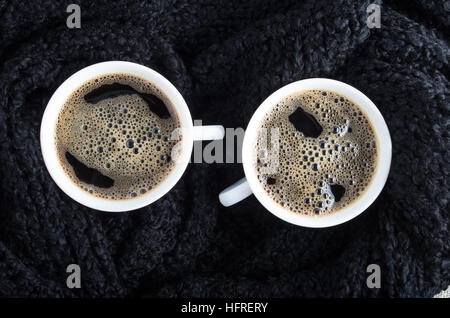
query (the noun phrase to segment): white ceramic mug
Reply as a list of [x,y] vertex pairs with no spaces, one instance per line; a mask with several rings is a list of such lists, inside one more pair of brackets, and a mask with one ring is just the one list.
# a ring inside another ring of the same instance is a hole
[[[40,137],[42,154],[46,166],[55,183],[68,195],[76,201],[88,207],[98,210],[112,212],[122,212],[137,209],[152,203],[168,192],[177,182],[185,171],[190,159],[194,140],[206,140],[223,139],[225,129],[221,126],[193,126],[191,115],[184,99],[177,89],[163,76],[150,68],[134,63],[122,61],[110,61],[91,65],[75,73],[59,86],[48,103],[42,119]],[[55,142],[56,125],[59,113],[69,95],[85,82],[93,78],[110,73],[127,73],[143,78],[153,83],[163,91],[173,104],[178,114],[181,126],[182,137],[181,142],[181,149],[174,168],[162,183],[152,190],[143,195],[126,200],[110,200],[97,197],[79,188],[64,171],[57,156],[57,150]]]
[[[392,148],[389,131],[382,115],[372,101],[357,89],[349,85],[339,81],[321,78],[312,78],[298,81],[282,87],[267,98],[258,108],[252,117],[246,130],[243,143],[242,160],[245,177],[218,194],[220,202],[225,206],[230,206],[254,194],[264,207],[276,216],[290,223],[301,226],[317,228],[333,226],[343,223],[355,217],[368,208],[380,193],[387,179],[390,167]],[[313,217],[294,213],[284,208],[271,199],[266,193],[258,179],[252,159],[256,154],[254,145],[257,139],[258,128],[263,118],[274,105],[287,96],[297,92],[311,89],[319,89],[331,91],[341,94],[351,100],[365,111],[375,131],[378,149],[376,169],[372,180],[363,194],[353,203],[331,215]]]

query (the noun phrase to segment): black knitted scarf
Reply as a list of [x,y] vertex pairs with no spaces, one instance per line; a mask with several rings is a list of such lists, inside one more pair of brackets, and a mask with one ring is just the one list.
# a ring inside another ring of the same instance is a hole
[[[69,29],[66,25],[68,1],[0,1],[0,295],[26,297],[104,297],[108,296],[195,297],[430,297],[450,284],[449,133],[449,59],[450,1],[411,0],[397,1],[229,0],[173,1],[73,1],[81,7],[81,28]],[[132,61],[155,69],[169,79],[185,97],[194,119],[202,119],[204,124],[221,124],[227,127],[245,127],[258,105],[275,90],[293,81],[314,77],[337,79],[356,87],[373,100],[385,118],[392,136],[393,154],[390,176],[381,195],[364,214],[342,225],[324,229],[308,229],[289,224],[269,214],[253,196],[231,208],[223,208],[216,197],[221,190],[244,175],[240,164],[191,164],[183,177],[167,195],[150,206],[129,213],[104,213],[89,209],[73,201],[56,186],[44,166],[39,143],[40,121],[46,105],[55,89],[69,76],[87,65],[108,60]],[[68,289],[66,267],[73,263],[81,265],[82,289]],[[369,289],[366,284],[368,264],[378,264],[381,269],[381,289]],[[373,1],[381,6],[381,28],[368,28],[366,9]]]

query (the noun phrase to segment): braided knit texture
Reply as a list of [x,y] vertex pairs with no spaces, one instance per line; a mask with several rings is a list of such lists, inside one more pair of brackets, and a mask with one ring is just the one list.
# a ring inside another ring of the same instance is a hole
[[[34,297],[429,297],[450,286],[449,121],[449,59],[450,1],[411,0],[393,1],[204,0],[194,1],[73,1],[81,6],[81,29],[69,29],[66,25],[68,2],[43,1],[0,1],[0,296]],[[62,192],[52,180],[44,165],[39,144],[40,123],[45,107],[56,88],[69,76],[85,66],[108,60],[124,60],[139,63],[155,69],[171,81],[185,98],[194,119],[202,119],[203,123],[245,128],[257,106],[275,90],[293,81],[314,77],[325,77],[343,81],[362,91],[378,106],[389,127],[393,144],[393,155],[390,176],[382,193],[366,212],[343,225],[324,229],[308,229],[286,223],[269,214],[253,196],[230,208],[221,207],[217,196],[220,191],[243,176],[242,164],[190,164],[183,177],[169,193],[150,206],[129,213],[101,213],[78,204]],[[80,264],[82,289],[69,289],[66,285],[66,266]],[[368,5],[374,2],[381,5],[381,28],[369,29],[366,24]],[[379,264],[381,269],[381,289],[369,289],[366,284],[368,264]]]

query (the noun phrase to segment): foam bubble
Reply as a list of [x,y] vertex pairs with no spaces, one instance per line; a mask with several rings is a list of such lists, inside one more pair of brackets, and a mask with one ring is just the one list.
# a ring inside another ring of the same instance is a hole
[[[271,111],[266,114],[259,128],[264,128],[268,135],[256,140],[254,153],[258,178],[265,190],[273,200],[293,212],[311,216],[321,216],[334,213],[354,202],[365,190],[370,183],[376,168],[377,150],[374,130],[364,112],[350,100],[334,92],[318,90],[305,90],[285,98],[275,105]],[[291,121],[293,112],[299,114],[299,108],[303,117],[312,115],[323,129],[318,136],[301,133]],[[279,140],[280,145],[278,170],[269,172],[260,168],[267,164],[277,146],[264,141],[271,140],[271,130],[277,127],[281,133]]]
[[[175,166],[174,161],[170,157],[172,149],[178,141],[165,138],[172,135],[173,130],[180,127],[178,116],[168,97],[155,85],[141,78],[132,75],[121,73],[116,73],[98,77],[85,83],[71,94],[65,103],[59,115],[57,124],[56,143],[59,159],[67,175],[82,189],[99,197],[115,200],[125,200],[144,194],[156,188],[168,176]],[[82,181],[77,176],[72,166],[67,162],[66,153],[70,154],[86,166],[113,180],[115,185],[107,188],[96,186],[94,182]],[[135,94],[126,94],[103,99],[95,103],[88,103],[85,99],[85,95],[104,85],[109,85],[115,83],[127,85],[139,92]],[[163,101],[170,113],[170,118],[161,118],[150,110],[149,105],[139,94],[150,94]],[[164,156],[165,160],[160,160]]]

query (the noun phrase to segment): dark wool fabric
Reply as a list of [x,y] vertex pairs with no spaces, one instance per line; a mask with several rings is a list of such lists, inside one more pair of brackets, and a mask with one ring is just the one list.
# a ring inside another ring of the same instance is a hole
[[[66,28],[66,1],[0,1],[0,197],[0,295],[26,297],[104,297],[108,296],[193,297],[430,297],[450,284],[449,203],[449,57],[450,1],[409,0],[393,1],[204,0],[198,1],[79,1],[81,8],[81,29]],[[129,213],[101,213],[76,203],[58,188],[46,170],[40,151],[39,134],[42,114],[53,92],[67,77],[85,66],[107,60],[133,61],[153,68],[168,78],[184,96],[195,119],[202,119],[203,123],[245,128],[257,106],[275,90],[293,81],[314,77],[326,77],[349,83],[370,97],[383,114],[392,135],[393,155],[390,175],[382,194],[365,213],[342,225],[324,229],[310,229],[295,226],[273,217],[253,196],[230,208],[221,207],[217,197],[220,191],[243,176],[242,164],[191,164],[180,181],[167,195],[150,206]],[[372,1],[381,5],[381,29],[368,29],[366,8]],[[81,267],[82,289],[68,289],[66,267],[73,262]],[[368,289],[366,267],[373,262],[381,266],[381,289]]]

